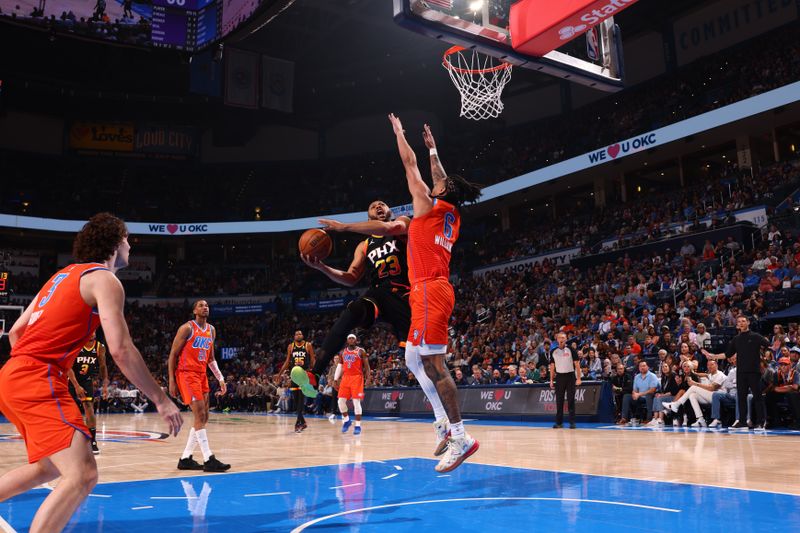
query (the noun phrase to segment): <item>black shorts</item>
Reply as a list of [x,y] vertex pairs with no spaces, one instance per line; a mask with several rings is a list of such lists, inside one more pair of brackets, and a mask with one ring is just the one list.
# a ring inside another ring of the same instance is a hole
[[399,342],[403,342],[407,337],[409,332],[411,320],[411,311],[409,301],[410,288],[398,285],[392,286],[382,286],[376,287],[372,287],[366,292],[362,298],[374,304],[378,311],[377,320],[385,322],[391,325]]
[[[86,396],[85,401],[92,401],[94,396],[94,391],[93,378],[89,376],[76,375],[76,378],[80,387],[84,389]],[[78,404],[82,401],[77,397],[77,394],[70,381],[69,386],[70,393]]]

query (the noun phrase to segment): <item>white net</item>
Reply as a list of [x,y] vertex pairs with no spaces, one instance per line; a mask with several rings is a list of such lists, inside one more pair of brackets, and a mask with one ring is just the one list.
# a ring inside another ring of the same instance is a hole
[[474,120],[480,120],[499,117],[504,108],[501,98],[503,89],[511,78],[512,66],[493,57],[476,51],[459,47],[453,47],[446,52],[443,59],[443,66],[447,69],[452,80],[461,95],[461,109],[460,116]]

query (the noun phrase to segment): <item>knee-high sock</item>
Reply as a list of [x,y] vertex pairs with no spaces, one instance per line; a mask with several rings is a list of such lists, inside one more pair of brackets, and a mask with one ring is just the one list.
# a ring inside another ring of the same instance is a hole
[[196,431],[196,437],[201,449],[204,458],[204,462],[209,460],[212,454],[208,441],[207,433],[205,429],[201,429]]
[[197,444],[197,440],[196,433],[195,429],[192,427],[189,432],[187,443],[184,451],[181,457],[183,459],[187,458],[191,456]]
[[405,350],[405,358],[407,367],[415,376],[432,406],[436,420],[447,420],[447,416],[438,394],[435,386],[425,372],[418,347],[408,344]]

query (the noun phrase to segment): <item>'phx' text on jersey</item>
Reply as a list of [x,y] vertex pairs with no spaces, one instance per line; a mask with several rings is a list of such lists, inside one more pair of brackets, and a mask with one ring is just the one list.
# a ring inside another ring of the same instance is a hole
[[292,360],[294,366],[298,366],[304,369],[308,369],[309,356],[306,343],[304,340],[301,345],[293,342],[292,345]]
[[367,275],[370,286],[376,287],[384,285],[395,284],[408,286],[408,276],[406,256],[406,242],[395,236],[370,236],[366,241],[365,254],[370,266]]
[[95,341],[90,349],[83,347],[76,358],[73,367],[73,371],[79,379],[93,378],[98,376],[100,367],[98,352],[103,345],[99,341]]

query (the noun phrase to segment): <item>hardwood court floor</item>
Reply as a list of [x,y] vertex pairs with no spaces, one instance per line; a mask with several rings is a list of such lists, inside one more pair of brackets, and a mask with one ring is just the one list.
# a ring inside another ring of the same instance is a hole
[[[468,424],[468,431],[481,442],[481,450],[469,461],[474,463],[655,481],[687,483],[800,495],[800,467],[797,460],[799,435],[730,434],[709,432],[603,429],[594,424],[591,429],[555,430],[539,425],[483,425],[474,421]],[[368,420],[363,423],[364,431],[360,437],[340,433],[340,423],[333,425],[326,419],[308,418],[309,428],[300,435],[293,432],[294,417],[284,416],[223,415],[212,413],[208,427],[209,442],[218,459],[233,464],[231,472],[249,472],[414,457],[431,458],[434,445],[431,423]],[[161,438],[166,427],[155,414],[139,415],[103,415],[98,417],[98,437],[102,453],[97,459],[100,473],[100,483],[181,477],[194,474],[174,468],[184,447],[191,416],[186,417],[186,425],[179,438]],[[11,424],[0,424],[0,473],[26,462],[25,449]],[[198,448],[194,457],[201,459]]]

